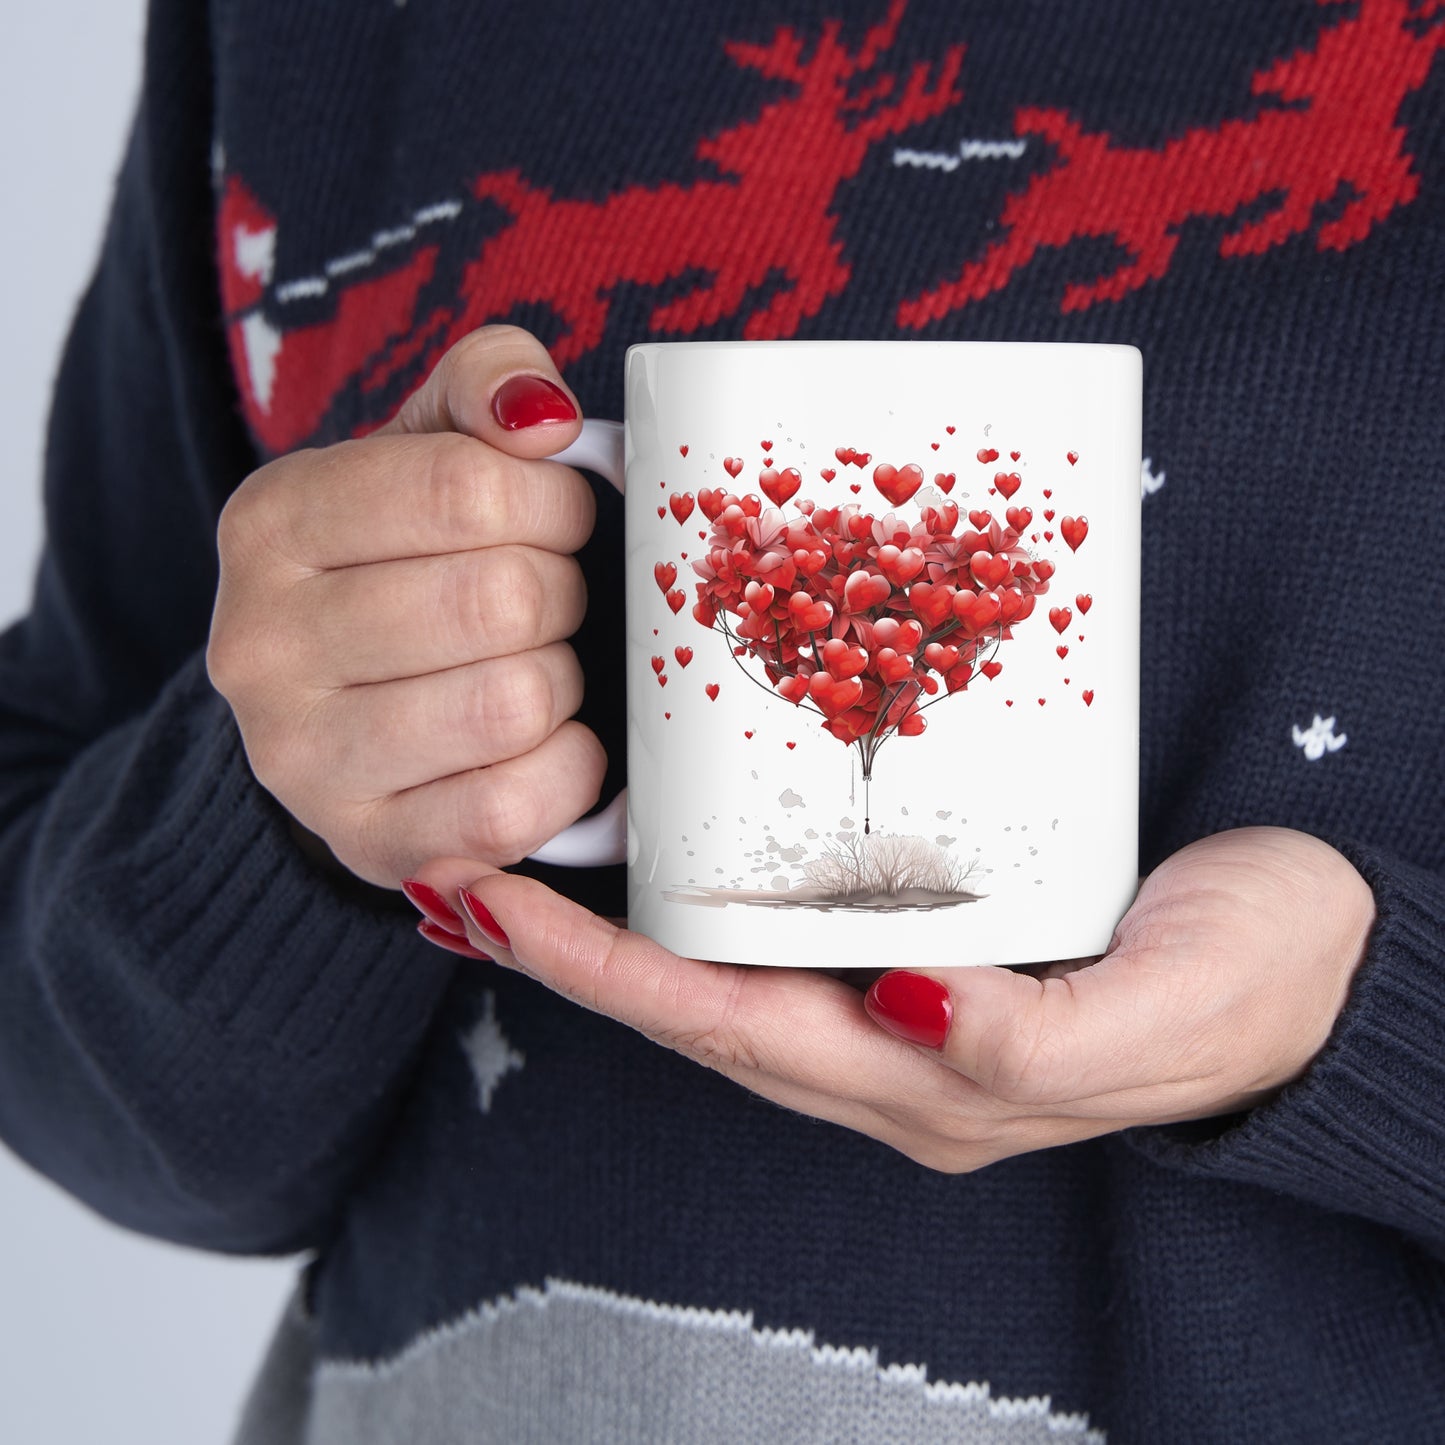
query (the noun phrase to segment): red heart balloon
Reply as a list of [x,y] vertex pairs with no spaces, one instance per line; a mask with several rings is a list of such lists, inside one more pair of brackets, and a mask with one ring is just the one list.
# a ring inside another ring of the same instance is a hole
[[1061,534],[1071,550],[1076,551],[1085,539],[1089,529],[1087,518],[1081,516],[1077,518],[1065,516],[1060,523]]
[[1072,610],[1067,607],[1055,607],[1050,609],[1049,620],[1056,632],[1061,633],[1067,629],[1072,619]]
[[909,604],[914,612],[925,624],[930,632],[937,631],[953,616],[952,604],[953,588],[945,584],[916,583],[908,591]]
[[970,573],[983,589],[997,588],[1011,575],[1011,566],[1007,555],[989,553],[980,551],[973,554],[970,559]]
[[771,468],[762,470],[759,480],[760,488],[776,506],[781,506],[799,490],[802,479],[800,474],[795,468],[788,468],[781,473]]
[[846,712],[856,704],[863,694],[863,684],[857,677],[839,681],[826,672],[816,672],[809,680],[808,692],[811,699],[828,718],[835,718]]
[[758,613],[767,613],[773,605],[775,598],[775,590],[771,585],[754,581],[747,584],[744,593],[744,599],[752,611]]
[[806,592],[798,591],[791,595],[788,602],[789,614],[794,626],[804,632],[820,631],[828,626],[834,614],[834,608],[829,602],[815,599]]
[[651,657],[651,665],[655,673],[660,674],[665,666],[665,659],[661,656],[655,655]]
[[823,663],[827,670],[836,680],[845,681],[862,673],[869,664],[869,653],[858,645],[852,645],[839,638],[831,638],[823,647]]
[[695,505],[693,494],[689,492],[682,494],[672,493],[670,497],[670,507],[673,515],[679,524],[683,524],[692,513]]
[[666,592],[666,601],[672,612],[676,615],[686,603],[686,594],[681,588]]
[[924,659],[926,663],[940,673],[946,673],[957,665],[960,655],[959,649],[955,646],[932,642],[924,650]]
[[677,566],[671,562],[658,562],[654,568],[654,577],[660,591],[666,594],[676,580],[677,574]]
[[945,495],[950,494],[956,483],[956,473],[946,473],[935,473],[934,483]]
[[1075,601],[1077,608],[1081,614],[1087,614],[1092,606],[1093,600],[1091,594],[1077,594]]
[[886,684],[892,685],[902,681],[912,675],[914,665],[913,658],[906,654],[900,654],[892,648],[884,647],[875,655],[874,660],[878,674]]
[[982,448],[977,453],[977,460],[982,464],[986,465],[997,460],[999,454],[997,450],[993,448]]
[[904,587],[923,570],[926,555],[918,547],[899,548],[890,544],[879,548],[877,554],[877,562],[885,577],[896,587]]
[[679,666],[684,668],[690,663],[694,656],[693,649],[688,646],[679,645],[675,649],[674,654]]
[[741,458],[729,456],[724,458],[723,466],[731,477],[736,478],[742,470],[744,464]]
[[857,571],[847,577],[844,588],[845,610],[850,613],[863,613],[886,601],[891,594],[891,586],[887,578],[864,571]]
[[955,615],[967,631],[977,632],[989,627],[999,619],[1001,604],[998,594],[991,592],[974,593],[968,590],[959,590],[952,601]]
[[1021,475],[1015,472],[1011,473],[999,472],[994,475],[994,485],[1005,498],[1011,498],[1017,491],[1022,483]]
[[922,484],[924,477],[920,468],[910,463],[900,469],[885,463],[875,468],[873,472],[873,480],[880,493],[894,506],[900,506],[914,495]]

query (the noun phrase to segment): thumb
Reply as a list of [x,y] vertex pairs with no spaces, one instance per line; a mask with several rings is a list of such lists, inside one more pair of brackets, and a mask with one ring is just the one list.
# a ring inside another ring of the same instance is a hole
[[1133,969],[1127,956],[1117,952],[1085,967],[1046,977],[994,967],[925,971],[892,971],[875,982],[864,999],[867,1012],[880,1026],[939,1055],[945,1063],[999,1099],[1025,1107],[1050,1106],[1159,1081],[1157,1052],[1165,1011],[1145,971]]
[[581,409],[541,342],[529,332],[514,326],[497,325],[480,328],[456,343],[437,364],[422,386],[405,401],[396,416],[379,430],[383,435],[451,431],[467,434],[513,456],[526,459],[546,458],[573,442],[580,430]]

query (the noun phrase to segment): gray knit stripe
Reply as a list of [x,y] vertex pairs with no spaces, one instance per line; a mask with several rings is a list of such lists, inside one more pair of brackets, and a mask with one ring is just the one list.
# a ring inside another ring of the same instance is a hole
[[995,1399],[986,1384],[929,1381],[924,1365],[880,1365],[876,1351],[819,1345],[811,1332],[755,1329],[751,1315],[660,1305],[592,1287],[550,1279],[544,1289],[522,1288],[418,1339],[396,1356],[376,1363],[325,1361],[315,1365],[308,1399],[295,1356],[311,1364],[305,1321],[288,1311],[234,1445],[452,1445],[456,1442],[506,1442],[510,1445],[793,1445],[1055,1445],[1062,1440],[1104,1445],[1104,1432],[1088,1428],[1086,1416],[1052,1414],[1048,1398]]

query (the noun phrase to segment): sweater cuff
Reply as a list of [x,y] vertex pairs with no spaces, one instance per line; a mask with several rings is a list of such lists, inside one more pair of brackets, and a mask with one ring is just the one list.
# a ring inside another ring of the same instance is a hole
[[253,776],[230,709],[210,684],[199,656],[175,678],[115,771],[117,782],[102,809],[108,820],[91,839],[90,856],[105,861],[79,869],[86,918],[108,919],[111,949],[123,935],[128,966],[145,972],[145,984],[176,1002],[188,1016],[233,1039],[261,1041],[281,1055],[304,1059],[364,1057],[374,1044],[388,1058],[401,1038],[410,1043],[433,1009],[453,970],[440,951],[418,947],[412,911],[399,896],[308,862],[291,833],[289,817]]
[[1156,1162],[1190,1173],[1256,1184],[1338,1212],[1364,1217],[1416,1236],[1438,1250],[1445,1245],[1445,992],[1445,884],[1438,875],[1391,858],[1375,849],[1330,840],[1372,886],[1378,915],[1346,1003],[1325,1046],[1303,1076],[1268,1103],[1236,1119],[1130,1130],[1124,1139]]

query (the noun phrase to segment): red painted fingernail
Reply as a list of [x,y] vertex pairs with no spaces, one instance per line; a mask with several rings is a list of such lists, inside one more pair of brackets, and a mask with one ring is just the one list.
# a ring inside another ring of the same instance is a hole
[[450,907],[440,892],[424,882],[414,879],[403,879],[400,888],[411,903],[430,921],[450,933],[459,937],[465,937],[465,923],[461,916]]
[[459,890],[459,898],[464,909],[479,932],[490,942],[501,948],[510,950],[511,945],[507,935],[481,900],[467,889],[463,888]]
[[906,971],[892,971],[875,981],[865,997],[865,1007],[872,1018],[885,1029],[904,1040],[932,1048],[941,1048],[947,1036],[953,1013],[951,998],[947,988],[933,979]]
[[492,403],[493,413],[500,425],[508,430],[520,430],[550,422],[564,422],[574,420],[578,414],[575,405],[562,389],[547,379],[531,375],[519,375],[508,379],[495,393]]
[[417,926],[418,933],[429,942],[448,951],[476,961],[492,962],[490,955],[478,950],[464,938],[460,938],[427,919],[422,919]]

